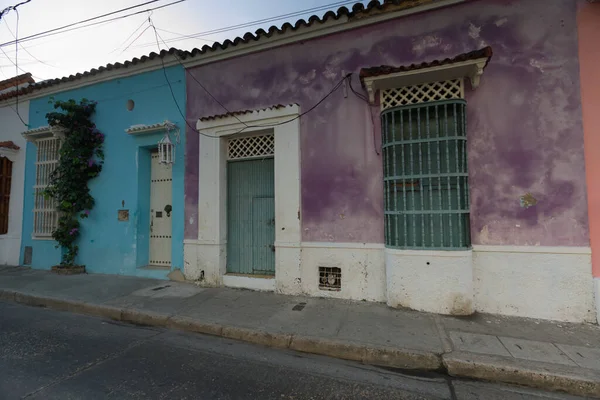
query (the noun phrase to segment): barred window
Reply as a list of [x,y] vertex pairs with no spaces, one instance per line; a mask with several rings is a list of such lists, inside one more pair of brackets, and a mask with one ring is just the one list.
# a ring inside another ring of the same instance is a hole
[[460,99],[429,102],[387,109],[381,113],[382,123],[384,175],[385,239],[386,247],[405,249],[431,249],[456,250],[470,247],[469,200],[466,142],[466,102]]
[[8,234],[9,214],[9,209],[12,174],[12,163],[7,157],[0,157],[0,234]]
[[40,238],[50,238],[58,223],[58,216],[57,205],[54,199],[46,199],[42,194],[44,190],[50,183],[50,178],[52,173],[56,168],[58,163],[60,143],[60,139],[56,137],[50,137],[36,140],[37,151],[36,164],[36,179],[34,187],[34,223],[33,236]]

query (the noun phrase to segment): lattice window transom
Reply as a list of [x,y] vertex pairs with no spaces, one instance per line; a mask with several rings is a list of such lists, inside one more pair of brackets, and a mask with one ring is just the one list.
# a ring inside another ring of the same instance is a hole
[[253,136],[231,139],[228,141],[228,160],[255,158],[274,156],[274,135],[270,134],[268,135]]
[[385,110],[390,108],[434,101],[453,99],[459,99],[464,98],[464,87],[463,78],[450,80],[426,83],[385,90],[381,90],[381,109]]

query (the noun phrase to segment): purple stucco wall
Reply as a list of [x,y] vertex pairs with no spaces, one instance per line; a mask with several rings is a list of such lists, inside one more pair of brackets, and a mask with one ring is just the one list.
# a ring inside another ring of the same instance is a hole
[[[473,92],[467,83],[469,160],[471,193],[471,229],[474,244],[505,245],[589,245],[576,31],[576,0],[554,0],[541,7],[539,0],[480,0],[259,53],[195,68],[190,70],[229,110],[264,108],[276,104],[298,103],[305,111],[327,94],[346,72],[358,72],[360,68],[383,64],[402,65],[448,57],[490,45],[495,54],[482,77],[481,86]],[[301,167],[302,237],[304,241],[383,242],[382,201],[382,162],[379,154],[380,132],[377,107],[372,109],[352,94],[339,90],[301,120]],[[186,166],[186,237],[195,238],[197,233],[198,157],[198,135],[188,131]],[[189,122],[194,124],[198,117],[225,112],[188,76],[187,110]],[[538,203],[524,208],[520,197],[529,192]],[[355,73],[352,85],[362,91]]]

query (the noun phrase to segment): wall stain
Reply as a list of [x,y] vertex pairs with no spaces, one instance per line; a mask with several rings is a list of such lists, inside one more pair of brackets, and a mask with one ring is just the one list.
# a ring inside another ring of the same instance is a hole
[[538,203],[538,200],[530,193],[525,193],[527,194],[521,196],[520,199],[520,203],[521,207],[526,208],[528,208],[534,206]]

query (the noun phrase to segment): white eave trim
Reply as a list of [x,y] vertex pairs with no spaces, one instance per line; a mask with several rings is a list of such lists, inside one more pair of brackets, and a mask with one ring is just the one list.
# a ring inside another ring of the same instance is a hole
[[126,129],[125,128],[125,132],[130,135],[140,135],[152,133],[159,131],[176,128],[176,124],[175,124],[167,120],[166,121],[158,123],[147,125],[133,125]]
[[442,81],[463,78],[468,78],[473,89],[477,88],[480,82],[480,78],[483,73],[484,68],[489,58],[486,57],[482,58],[426,68],[412,70],[371,77],[363,78],[363,82],[368,93],[371,102],[375,102],[375,95],[377,91],[382,90],[397,88],[431,82]]
[[3,147],[0,147],[0,157],[4,157],[9,159],[12,162],[14,162],[19,151],[19,150],[12,149]]
[[64,137],[65,132],[66,130],[64,128],[55,126],[54,127],[50,126],[41,127],[26,131],[22,133],[22,135],[26,141],[34,143],[40,139],[52,137],[56,137],[60,138]]
[[279,32],[270,37],[262,37],[257,41],[252,41],[229,47],[223,50],[211,51],[204,54],[189,58],[183,61],[186,68],[190,68],[230,58],[266,50],[276,47],[309,40],[325,36],[363,27],[406,16],[462,3],[468,0],[439,0],[418,6],[396,11],[390,11],[379,14],[375,11],[369,15],[357,17],[350,19],[345,15],[336,20],[329,20],[324,22],[311,24],[310,26],[302,26],[291,32]]
[[240,132],[242,130],[246,133],[268,129],[272,129],[278,124],[286,123],[297,117],[300,113],[300,107],[296,104],[292,104],[284,107],[263,109],[257,110],[243,114],[228,115],[208,120],[203,121],[199,119],[196,125],[197,130],[207,135],[218,137]]

